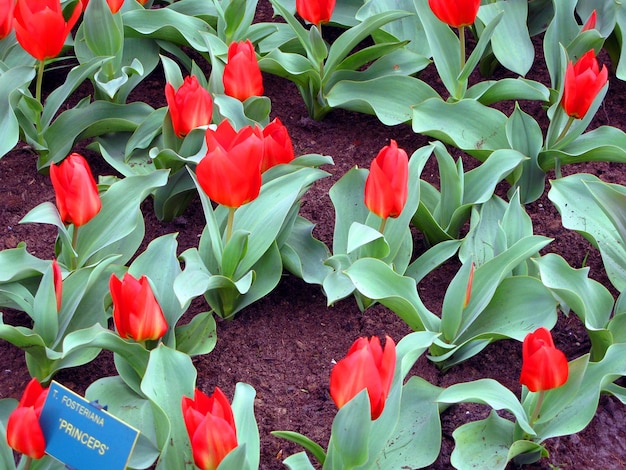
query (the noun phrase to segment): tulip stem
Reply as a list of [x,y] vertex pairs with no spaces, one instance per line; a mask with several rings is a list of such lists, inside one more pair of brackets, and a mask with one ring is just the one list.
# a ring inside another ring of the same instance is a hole
[[[555,146],[565,137],[569,130],[575,119],[573,116],[569,116],[569,118],[566,124],[552,146]],[[555,158],[555,176],[558,180],[562,177],[561,170],[561,164],[560,159],[557,155]]]
[[72,251],[71,264],[71,268],[74,269],[77,267],[77,260],[78,256],[76,250],[78,234],[78,230],[79,228],[78,226],[74,226],[73,228],[71,245]]
[[379,232],[382,234],[384,234],[384,230],[386,225],[387,219],[388,218],[383,218],[381,221],[380,227],[379,228]]
[[575,119],[573,116],[569,116],[569,118],[565,126],[555,141],[553,145],[554,146],[564,138],[568,132]]
[[[460,73],[463,69],[465,65],[466,48],[465,33],[465,26],[459,26],[458,31],[459,31],[460,53]],[[457,81],[457,86],[455,99],[461,99],[462,87],[461,81]]]
[[532,428],[539,417],[541,408],[545,397],[545,390],[540,390],[539,393],[538,397],[537,402],[533,411],[530,420],[530,424]]
[[36,86],[36,99],[41,105],[42,103],[42,88],[44,68],[45,63],[43,59],[39,63],[37,75]]
[[24,455],[25,459],[23,468],[21,469],[24,470],[29,470],[31,466],[32,462],[32,457]]
[[232,235],[233,225],[234,222],[235,208],[229,207],[228,217],[227,222],[226,243],[228,243]]

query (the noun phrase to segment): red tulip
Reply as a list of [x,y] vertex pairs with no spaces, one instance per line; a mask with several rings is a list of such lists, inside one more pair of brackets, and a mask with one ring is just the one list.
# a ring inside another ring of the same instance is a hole
[[363,336],[353,343],[345,358],[339,360],[330,373],[330,394],[339,409],[364,389],[367,389],[370,402],[372,420],[377,419],[382,412],[392,384],[396,360],[395,342],[387,335],[384,349],[382,348],[378,337],[373,337],[369,340]]
[[429,0],[429,5],[432,11],[439,20],[453,27],[458,28],[462,26],[467,26],[473,24],[476,18],[478,10],[480,6],[480,0]]
[[[117,13],[121,8],[124,2],[124,0],[106,0],[108,5],[110,9],[113,14]],[[81,0],[83,10],[86,10],[89,0]]]
[[263,129],[263,140],[264,144],[263,159],[261,167],[261,173],[272,167],[279,164],[288,163],[294,159],[294,150],[292,142],[287,129],[282,123],[279,118],[276,118]]
[[582,119],[589,109],[592,103],[600,91],[606,85],[608,78],[608,71],[605,65],[600,68],[593,49],[585,53],[574,65],[571,60],[567,66],[564,83],[564,89],[562,105],[567,115],[578,119]]
[[296,11],[303,19],[313,24],[318,25],[322,23],[328,23],[332,16],[336,4],[336,0],[296,0]]
[[224,90],[225,94],[237,99],[243,101],[252,96],[262,96],[264,91],[262,77],[255,51],[250,39],[243,42],[235,42],[231,43],[228,49],[228,53],[227,62],[224,68],[223,77]]
[[231,406],[222,391],[217,386],[213,395],[209,397],[196,388],[193,399],[186,397],[182,397],[182,412],[187,430],[191,443],[195,464],[202,470],[215,470],[226,455],[238,445],[235,422]]
[[0,39],[2,39],[10,33],[13,28],[14,14],[15,0],[0,0]]
[[64,17],[61,5],[59,0],[17,0],[14,25],[17,40],[26,51],[40,61],[58,56],[62,49],[66,39],[82,12],[82,2],[77,2],[71,15],[67,21]]
[[531,392],[544,391],[559,387],[567,381],[569,372],[567,359],[563,352],[555,347],[553,341],[550,331],[542,326],[534,332],[527,335],[524,340],[522,353],[523,359],[521,374],[520,379],[521,384],[527,386]]
[[596,28],[597,18],[597,13],[595,9],[594,9],[591,14],[587,21],[583,26],[581,30],[581,32],[594,29]]
[[144,275],[138,280],[126,272],[122,280],[119,279],[112,273],[109,286],[113,302],[113,319],[119,335],[123,338],[130,338],[138,342],[161,339],[167,331],[168,324],[155,297],[147,277]]
[[206,155],[197,166],[196,171],[198,182],[209,198],[219,204],[232,208],[236,208],[253,200],[259,195],[262,182],[261,171],[261,165],[263,157],[263,137],[260,128],[247,126],[236,132],[226,119],[220,123],[216,130],[207,129],[206,140],[208,149]]
[[402,212],[408,196],[408,157],[405,151],[399,148],[395,140],[391,140],[389,145],[384,147],[373,161],[365,185],[365,204],[369,210],[384,219],[388,217],[397,217]]
[[73,224],[77,226],[82,226],[91,220],[101,209],[101,202],[96,183],[86,160],[79,153],[72,153],[57,166],[53,163],[50,168],[50,175],[56,198],[56,202],[61,218],[65,224]]
[[202,126],[210,124],[212,116],[213,102],[210,92],[200,85],[196,76],[189,76],[184,79],[183,84],[175,91],[173,87],[170,83],[166,83],[165,88],[165,92],[174,131],[178,137],[183,137],[189,133],[192,129]]
[[61,310],[62,300],[62,290],[63,286],[62,281],[63,281],[60,267],[56,259],[53,259],[52,264],[53,278],[53,282],[55,293],[56,298],[57,312]]
[[8,443],[11,448],[34,459],[39,459],[43,457],[46,445],[44,436],[39,422],[39,418],[48,392],[48,390],[43,388],[37,380],[33,377],[26,387],[17,408],[10,415],[7,423],[6,434]]

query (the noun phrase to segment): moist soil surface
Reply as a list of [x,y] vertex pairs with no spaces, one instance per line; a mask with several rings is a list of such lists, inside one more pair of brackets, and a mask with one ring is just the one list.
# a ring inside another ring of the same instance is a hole
[[[197,387],[210,394],[217,385],[231,398],[237,381],[251,384],[256,390],[255,412],[261,438],[261,469],[283,469],[282,459],[303,449],[269,434],[274,430],[292,430],[306,435],[325,447],[329,437],[332,420],[337,410],[329,394],[329,375],[334,362],[342,358],[354,340],[361,336],[390,335],[396,342],[411,331],[393,312],[378,304],[362,313],[352,297],[328,307],[321,288],[286,273],[276,289],[266,297],[243,310],[232,321],[217,321],[217,345],[210,354],[193,359],[198,372]],[[368,167],[380,149],[394,139],[409,154],[429,142],[427,138],[413,133],[409,124],[386,128],[376,117],[342,110],[334,110],[321,122],[312,121],[295,86],[285,79],[264,74],[265,93],[272,101],[271,119],[278,116],[289,130],[297,154],[318,153],[332,156],[336,165],[323,168],[332,175],[318,182],[304,195],[301,214],[317,224],[314,234],[331,247],[334,214],[327,190],[353,166]],[[36,172],[36,155],[23,143],[0,160],[0,249],[14,248],[23,241],[33,255],[46,259],[53,258],[56,229],[40,225],[19,225],[19,221],[29,210],[44,201],[55,201],[49,176]],[[527,469],[626,469],[626,410],[617,399],[602,396],[596,416],[586,429],[575,435],[550,439],[545,443],[550,455]],[[506,339],[490,345],[478,355],[443,373],[423,356],[411,372],[441,387],[487,377],[496,379],[520,396],[521,343]],[[561,254],[573,267],[589,266],[590,276],[611,289],[598,251],[580,235],[562,227],[560,216],[545,195],[525,208],[533,220],[535,232],[555,239],[544,251]],[[167,233],[178,232],[179,253],[196,245],[205,223],[201,206],[196,198],[183,216],[165,224],[156,219],[149,199],[143,205],[146,222],[146,242]],[[479,404],[454,405],[442,413],[442,448],[439,458],[428,469],[450,469],[450,455],[454,446],[452,432],[463,423],[488,417],[490,409]],[[0,398],[19,397],[30,378],[22,350],[0,340]],[[111,353],[103,352],[91,364],[59,372],[54,379],[79,393],[100,377],[116,375]],[[589,352],[590,343],[579,317],[560,314],[552,335],[569,360]],[[419,284],[419,295],[430,310],[439,313],[445,290],[460,265],[449,261]],[[612,76],[608,96],[590,127],[608,124],[626,130],[624,107],[626,85]],[[626,172],[622,164],[598,163],[566,166],[562,173],[585,172],[595,174],[606,182],[626,184]],[[130,100],[147,102],[156,107],[165,106],[163,75],[156,71],[133,92]],[[86,149],[84,141],[74,148],[87,157],[96,175],[116,174],[99,155]],[[23,312],[4,310],[4,323],[27,326],[30,320]],[[437,185],[438,171],[433,157],[424,170],[421,177]],[[522,104],[522,108],[545,125],[545,112],[535,103]],[[195,301],[181,322],[209,308],[202,299]],[[534,67],[540,70],[530,77],[550,85],[540,57]],[[463,160],[466,171],[478,162],[453,148],[450,154]],[[271,6],[262,0],[258,16],[268,22],[271,18]],[[427,250],[419,233],[415,232],[415,257]],[[431,66],[421,77],[436,87],[436,76]],[[61,78],[51,74],[45,79],[49,92]],[[501,110],[510,113],[514,103],[504,103]],[[504,197],[508,188],[504,182],[497,192]],[[495,77],[508,76],[506,71],[498,70]],[[609,63],[603,54],[600,60]]]

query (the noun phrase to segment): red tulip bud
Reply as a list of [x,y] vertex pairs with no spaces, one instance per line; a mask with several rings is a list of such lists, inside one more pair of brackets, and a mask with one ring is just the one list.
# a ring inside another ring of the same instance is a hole
[[260,128],[247,126],[236,132],[228,121],[224,119],[216,130],[206,129],[207,153],[197,166],[196,173],[199,184],[211,200],[231,208],[236,208],[253,200],[259,195],[262,182],[261,171],[261,165],[263,157],[263,137]]
[[183,84],[175,91],[173,87],[170,83],[166,83],[165,88],[165,92],[174,131],[178,137],[183,137],[189,133],[194,128],[210,124],[211,122],[213,107],[213,101],[210,92],[202,87],[195,76],[189,76],[184,79]]
[[586,114],[597,95],[607,82],[608,78],[608,71],[605,65],[600,68],[593,49],[586,53],[574,64],[570,61],[567,67],[564,82],[564,91],[562,101],[562,105],[567,115],[581,120]]
[[24,50],[40,61],[58,56],[62,49],[68,35],[83,11],[81,2],[77,2],[71,15],[67,21],[64,17],[60,0],[17,0],[15,11],[15,17],[14,26],[17,40]]
[[58,313],[61,309],[62,303],[62,292],[63,284],[62,273],[59,265],[56,259],[52,260],[53,281],[56,299],[57,311]]
[[216,387],[213,395],[209,397],[196,388],[193,399],[186,397],[182,397],[182,413],[190,440],[195,464],[202,470],[215,470],[226,455],[238,445],[235,422],[231,406],[226,397],[220,389]]
[[364,201],[369,210],[384,219],[399,216],[403,209],[408,197],[408,157],[405,151],[399,148],[395,140],[391,140],[389,145],[383,148],[371,164],[370,171],[365,184],[365,196]]
[[127,272],[121,281],[112,273],[109,286],[113,302],[113,315],[114,323],[119,335],[123,338],[130,338],[138,342],[149,340],[157,340],[164,336],[168,328],[168,324],[156,299],[149,282],[145,275],[138,280]]
[[263,129],[263,141],[264,145],[263,160],[261,167],[261,173],[272,167],[279,164],[288,163],[294,159],[294,150],[292,142],[286,127],[282,123],[279,118],[276,118]]
[[12,31],[13,27],[14,16],[15,0],[0,0],[0,39],[2,39],[8,35]]
[[330,394],[338,408],[342,407],[364,389],[367,389],[370,402],[372,420],[377,419],[383,411],[387,397],[390,391],[396,363],[396,351],[394,341],[387,335],[384,349],[382,348],[378,337],[373,337],[369,340],[364,337],[357,339],[353,344],[345,357],[338,362],[331,371],[330,382]]
[[429,5],[432,11],[439,20],[453,27],[457,28],[470,25],[474,23],[480,6],[480,0],[429,0]]
[[336,4],[336,0],[296,0],[296,12],[305,20],[316,25],[329,22],[332,16]]
[[252,96],[262,96],[264,91],[262,77],[255,51],[251,42],[249,39],[244,42],[235,42],[231,43],[228,50],[227,62],[224,68],[223,77],[224,91],[226,95],[233,97],[241,101],[243,101]]
[[596,28],[597,18],[597,13],[595,9],[594,9],[591,14],[587,21],[583,26],[581,30],[581,32],[591,30]]
[[77,226],[82,226],[91,220],[101,209],[101,202],[98,192],[97,186],[88,164],[84,158],[77,153],[72,153],[58,165],[52,164],[50,168],[50,175],[56,198],[56,202],[61,218],[65,224],[73,224]]
[[524,340],[522,353],[523,359],[522,368],[520,378],[520,383],[528,387],[531,392],[544,391],[559,387],[567,381],[569,369],[567,359],[563,352],[555,347],[553,341],[550,331],[542,326],[534,332],[527,335]]
[[37,380],[33,377],[24,391],[22,397],[17,407],[10,415],[7,423],[6,434],[8,443],[11,448],[34,459],[38,459],[42,458],[45,452],[46,442],[40,425],[39,420],[44,403],[47,396],[48,390],[43,388]]

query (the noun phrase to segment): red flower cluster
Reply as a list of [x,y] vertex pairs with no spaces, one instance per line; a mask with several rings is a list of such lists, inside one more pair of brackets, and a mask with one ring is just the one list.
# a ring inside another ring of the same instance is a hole
[[46,442],[39,421],[42,409],[47,396],[48,390],[43,388],[37,380],[33,378],[26,387],[16,409],[10,415],[7,424],[6,435],[9,446],[15,450],[34,459],[38,459],[42,458],[45,452]]
[[399,216],[403,209],[408,197],[408,156],[404,150],[399,148],[395,140],[391,140],[389,145],[384,147],[373,161],[370,168],[370,172],[366,180],[364,201],[369,210],[384,219]]
[[202,87],[195,76],[188,76],[184,80],[182,85],[176,91],[170,83],[166,83],[165,88],[165,94],[171,118],[173,129],[177,136],[182,138],[195,128],[201,126],[210,124],[213,110],[213,101],[209,91]]
[[83,11],[82,2],[77,2],[70,17],[66,20],[59,0],[18,0],[15,7],[15,17],[14,26],[17,40],[28,53],[40,61],[58,56],[62,49],[67,37]]
[[253,200],[259,195],[262,182],[262,172],[277,164],[290,162],[294,157],[293,146],[287,130],[280,120],[277,118],[262,130],[257,126],[246,126],[236,132],[228,120],[222,121],[215,130],[206,129],[207,153],[197,166],[196,173],[200,185],[209,198],[215,202],[231,208],[237,208]]
[[391,388],[396,364],[396,351],[394,341],[387,335],[384,350],[378,337],[373,337],[369,340],[364,337],[357,339],[353,344],[344,358],[337,362],[331,372],[330,381],[330,394],[339,409],[363,390],[367,389],[370,402],[372,420],[377,419],[383,411],[387,397]]
[[246,41],[231,43],[228,49],[227,62],[224,68],[223,75],[224,93],[243,102],[251,96],[262,96],[264,91],[262,77],[255,51],[251,42],[248,38]]
[[520,383],[528,387],[531,392],[544,391],[559,387],[567,381],[569,369],[568,362],[564,353],[555,347],[550,331],[542,327],[527,335],[523,343],[523,350],[522,354],[523,360],[520,378]]
[[50,168],[50,175],[56,198],[56,202],[62,221],[66,224],[73,224],[78,227],[83,225],[90,221],[101,209],[101,202],[96,183],[86,160],[79,153],[72,153],[58,165],[52,164]]
[[139,281],[127,272],[121,281],[112,273],[109,285],[113,303],[113,320],[119,335],[123,338],[130,338],[138,342],[149,340],[157,340],[164,336],[168,328],[168,324],[156,299],[146,276],[141,276]]
[[429,0],[429,6],[437,18],[441,21],[453,27],[457,28],[470,25],[474,23],[480,6],[480,0]]
[[570,61],[567,67],[564,82],[564,89],[562,101],[562,105],[567,115],[579,119],[584,117],[597,95],[607,82],[608,78],[608,71],[605,65],[600,69],[594,50],[591,50],[586,53],[574,64]]
[[336,0],[296,0],[296,11],[303,19],[313,24],[318,25],[329,22],[332,16],[336,4]]
[[226,455],[238,445],[235,422],[231,406],[226,397],[220,389],[216,387],[213,395],[209,397],[196,388],[194,398],[182,397],[182,413],[191,444],[195,464],[202,470],[215,470]]

